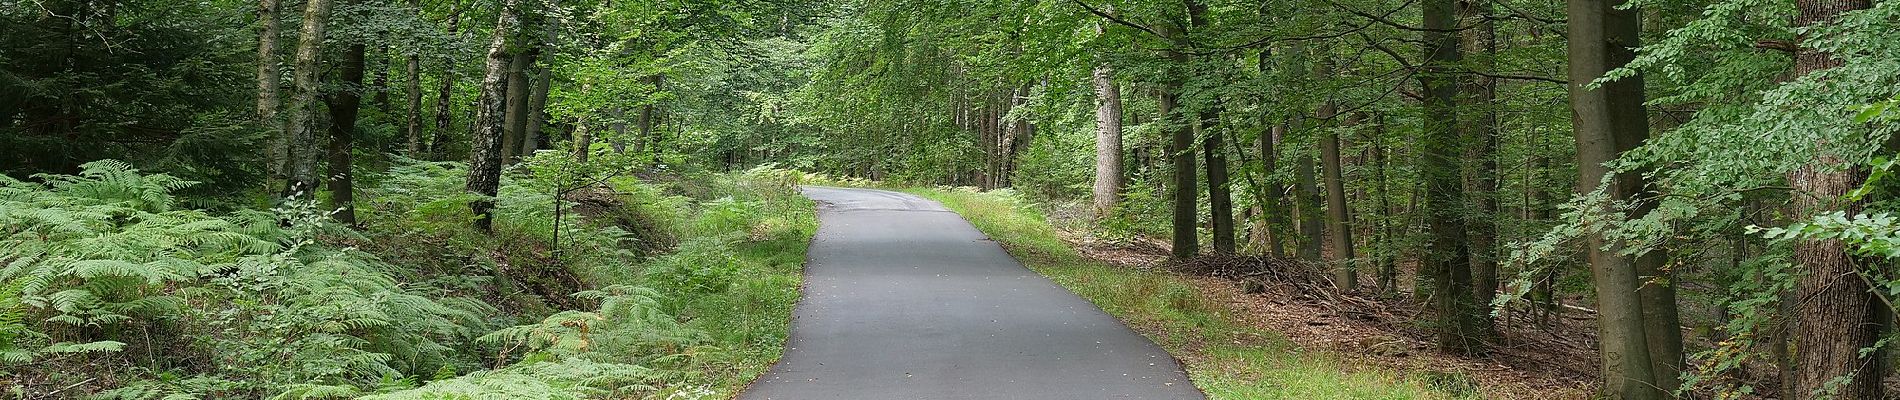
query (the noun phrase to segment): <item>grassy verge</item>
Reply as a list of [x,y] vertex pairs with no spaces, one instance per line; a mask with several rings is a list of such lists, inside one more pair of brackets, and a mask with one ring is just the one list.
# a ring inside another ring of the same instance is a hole
[[1181,359],[1196,385],[1215,399],[1446,399],[1459,397],[1438,391],[1423,381],[1383,371],[1349,368],[1332,355],[1297,348],[1278,334],[1249,326],[1221,299],[1207,299],[1188,278],[1167,272],[1136,270],[1114,266],[1082,256],[1061,239],[1057,232],[1035,208],[1006,193],[981,193],[967,190],[905,189],[911,193],[934,199],[962,215],[985,234],[1004,245],[1010,253],[1033,269],[1103,308]]
[[619,398],[730,399],[780,357],[798,292],[807,244],[817,227],[814,205],[771,169],[731,174],[698,174],[653,180],[625,178],[611,180],[613,190],[576,206],[574,226],[565,228],[566,257],[581,285],[564,306],[475,339],[485,353],[483,369],[376,396],[381,399],[536,398]]

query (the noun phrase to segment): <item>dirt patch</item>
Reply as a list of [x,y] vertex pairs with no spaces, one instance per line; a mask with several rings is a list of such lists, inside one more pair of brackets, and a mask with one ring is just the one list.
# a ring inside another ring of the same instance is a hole
[[1430,331],[1416,322],[1427,319],[1427,310],[1403,292],[1386,297],[1341,294],[1319,266],[1299,261],[1255,256],[1212,256],[1171,265],[1166,262],[1168,252],[1164,244],[1140,241],[1129,244],[1113,244],[1066,232],[1063,238],[1085,256],[1120,266],[1144,269],[1170,269],[1187,277],[1208,301],[1224,303],[1245,323],[1264,330],[1278,332],[1300,347],[1334,353],[1349,366],[1393,371],[1420,378],[1434,385],[1474,386],[1487,399],[1587,399],[1597,390],[1594,316],[1575,311],[1543,315],[1528,310],[1508,313],[1499,319],[1498,336],[1491,341],[1490,353],[1480,356],[1462,356],[1437,351]]

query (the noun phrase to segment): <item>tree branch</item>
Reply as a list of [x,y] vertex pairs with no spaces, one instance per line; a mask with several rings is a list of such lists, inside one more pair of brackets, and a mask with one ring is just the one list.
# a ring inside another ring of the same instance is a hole
[[1074,3],[1083,8],[1092,14],[1096,15],[1115,23],[1136,29],[1165,40],[1172,41],[1176,39],[1168,37],[1149,27],[1120,18],[1110,13],[1094,7],[1081,0],[1073,0]]

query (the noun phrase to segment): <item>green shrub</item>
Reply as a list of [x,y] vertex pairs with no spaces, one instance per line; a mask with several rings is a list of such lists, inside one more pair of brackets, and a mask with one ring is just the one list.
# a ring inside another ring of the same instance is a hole
[[682,243],[677,252],[657,259],[647,268],[646,281],[667,294],[677,296],[690,296],[725,292],[731,285],[740,268],[741,261],[731,254],[731,246],[727,239],[714,237],[699,237]]
[[[176,370],[186,375],[130,375],[131,386],[107,393],[108,397],[143,398],[174,394],[248,397],[271,394],[294,384],[371,387],[388,377],[407,376],[462,362],[453,350],[479,330],[481,316],[494,311],[478,301],[421,295],[399,284],[396,269],[363,252],[318,244],[317,234],[338,231],[309,201],[293,201],[270,212],[244,212],[220,218],[197,210],[174,210],[172,193],[191,184],[163,174],[143,175],[122,162],[104,161],[86,164],[79,176],[40,175],[40,185],[0,177],[0,275],[19,300],[5,308],[6,365],[32,362],[61,366],[30,371],[51,382],[77,381],[80,377],[59,372],[108,360],[141,370]],[[152,364],[153,357],[104,357],[115,353],[163,354],[169,365]]]

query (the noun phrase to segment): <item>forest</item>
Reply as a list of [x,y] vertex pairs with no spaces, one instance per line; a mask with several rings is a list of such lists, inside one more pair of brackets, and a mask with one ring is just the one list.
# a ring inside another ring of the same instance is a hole
[[1034,270],[1099,306],[1171,353],[1209,398],[1340,398],[1879,399],[1900,396],[1895,299],[1900,296],[1900,157],[1900,3],[1868,0],[0,0],[0,390],[18,399],[218,399],[736,398],[775,363],[786,347],[823,207],[800,192],[818,186],[895,189],[943,202]]

